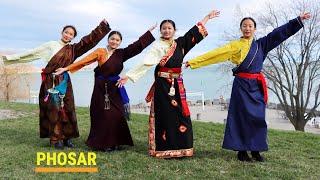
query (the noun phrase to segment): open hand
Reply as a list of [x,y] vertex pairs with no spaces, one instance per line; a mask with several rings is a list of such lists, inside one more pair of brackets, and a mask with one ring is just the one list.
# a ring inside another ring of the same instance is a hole
[[190,66],[189,62],[188,61],[184,63],[185,65],[185,69],[189,68]]
[[302,13],[300,16],[301,20],[307,20],[311,18],[311,13],[309,12],[305,13]]
[[149,28],[149,30],[150,32],[154,30],[157,26],[157,22],[156,24]]
[[65,72],[66,70],[67,72],[67,68],[59,68],[52,74],[57,75],[59,75]]
[[207,15],[209,19],[210,19],[214,18],[219,17],[220,13],[221,12],[217,10],[213,10]]
[[121,77],[116,84],[116,87],[117,85],[119,89],[120,88],[124,86],[128,80],[128,76],[123,76],[125,77]]

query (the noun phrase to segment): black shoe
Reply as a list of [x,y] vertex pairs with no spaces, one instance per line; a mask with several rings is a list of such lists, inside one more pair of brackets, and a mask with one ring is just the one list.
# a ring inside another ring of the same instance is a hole
[[71,140],[72,139],[67,139],[63,140],[64,147],[65,146],[70,148],[74,148],[75,147]]
[[53,144],[53,145],[55,149],[59,149],[59,150],[64,148],[64,146],[62,142],[63,141],[57,141],[57,142]]
[[249,156],[246,151],[239,151],[237,155],[238,160],[240,161],[244,161],[251,162],[252,160]]
[[115,147],[109,147],[105,149],[105,152],[113,152],[115,149]]
[[260,155],[259,151],[251,151],[252,158],[257,161],[262,162],[264,162],[265,161],[263,157],[263,156]]

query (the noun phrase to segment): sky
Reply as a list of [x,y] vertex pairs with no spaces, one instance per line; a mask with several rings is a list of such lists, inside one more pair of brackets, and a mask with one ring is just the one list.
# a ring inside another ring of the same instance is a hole
[[[178,30],[176,36],[181,36],[213,9],[221,10],[221,16],[208,22],[206,27],[210,35],[206,38],[191,51],[186,58],[194,57],[216,47],[225,41],[223,41],[224,32],[233,26],[238,26],[239,21],[242,17],[235,17],[235,10],[240,7],[246,16],[252,16],[257,12],[263,10],[267,2],[275,4],[280,2],[275,0],[234,0],[215,1],[211,0],[120,0],[40,0],[0,0],[0,54],[10,54],[24,51],[35,47],[52,40],[59,40],[62,27],[68,24],[74,25],[78,31],[78,35],[73,42],[77,42],[80,38],[88,33],[99,24],[100,21],[105,18],[109,23],[112,30],[119,30],[123,36],[123,41],[120,47],[125,47],[136,40],[153,25],[156,23],[160,24],[163,19],[171,19],[175,21]],[[140,55],[127,62],[124,67],[130,67],[137,63],[142,58]],[[105,37],[96,47],[105,47],[107,40]],[[159,38],[159,26],[154,30]],[[40,64],[40,66],[44,66],[43,62],[36,61],[34,64]]]

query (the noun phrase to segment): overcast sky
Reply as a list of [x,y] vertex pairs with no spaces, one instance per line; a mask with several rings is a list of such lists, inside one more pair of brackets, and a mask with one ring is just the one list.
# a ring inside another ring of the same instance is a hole
[[[175,21],[178,30],[176,35],[178,36],[183,34],[206,15],[211,9],[216,9],[221,11],[221,16],[208,22],[206,26],[209,33],[209,36],[199,44],[190,52],[186,58],[192,57],[198,55],[216,47],[223,39],[223,33],[232,26],[238,25],[239,22],[234,22],[243,17],[235,18],[235,9],[240,7],[246,16],[252,16],[257,12],[262,11],[265,7],[266,2],[276,3],[280,1],[270,0],[226,0],[222,1],[204,0],[113,0],[40,0],[0,0],[0,53],[5,54],[23,51],[37,46],[45,42],[52,40],[59,40],[61,29],[65,24],[72,24],[78,29],[78,37],[73,41],[76,42],[84,35],[88,33],[105,17],[113,30],[119,30],[123,35],[123,41],[120,47],[124,47],[134,41],[156,22],[160,23],[164,19],[171,19]],[[129,66],[135,64],[137,59],[141,59],[142,54],[134,58],[125,65]],[[101,41],[97,47],[105,47],[107,39],[106,38]],[[159,32],[159,27],[154,31]]]

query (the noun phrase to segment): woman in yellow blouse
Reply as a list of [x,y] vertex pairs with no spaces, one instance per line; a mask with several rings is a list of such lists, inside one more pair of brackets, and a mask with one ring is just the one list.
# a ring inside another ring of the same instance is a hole
[[265,121],[265,109],[267,101],[267,89],[264,77],[261,73],[263,63],[269,51],[270,51],[284,41],[299,31],[303,26],[303,21],[310,18],[310,13],[303,13],[296,18],[291,20],[286,24],[275,29],[266,36],[257,40],[253,39],[256,28],[256,23],[254,19],[250,17],[243,18],[240,24],[240,28],[243,35],[240,39],[232,41],[225,45],[188,61],[185,65],[194,69],[228,60],[237,65],[232,71],[235,77],[233,84],[229,109],[223,144],[223,148],[239,152],[237,156],[240,161],[252,161],[246,151],[251,151],[252,158],[257,161],[265,161],[259,152],[268,150],[267,139],[267,125]]

